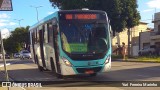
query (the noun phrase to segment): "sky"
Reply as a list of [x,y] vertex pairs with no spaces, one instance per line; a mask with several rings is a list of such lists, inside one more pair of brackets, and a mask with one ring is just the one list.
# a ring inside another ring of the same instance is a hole
[[[0,28],[2,32],[2,34],[7,35],[8,35],[9,31],[13,31],[16,27],[19,27],[19,23],[18,20],[21,20],[20,22],[20,24],[22,27],[31,26],[37,22],[37,18],[36,9],[34,7],[42,6],[43,7],[38,8],[38,10],[39,16],[38,14],[39,20],[40,20],[47,16],[48,15],[58,10],[57,8],[53,8],[50,3],[49,0],[12,0],[13,10],[14,11],[0,11]],[[137,0],[138,2],[138,10],[140,13],[141,17],[141,21],[146,22],[148,23],[148,27],[149,27],[153,28],[154,24],[153,26],[152,20],[155,12],[160,12],[160,0]],[[33,7],[30,6],[35,6]],[[22,20],[20,19],[24,19]]]
[[[38,9],[38,16],[39,20],[43,19],[43,18],[52,13],[56,11],[58,11],[58,9],[52,7],[50,2],[48,1],[50,0],[12,0],[13,11],[0,11],[0,28],[2,32],[3,35],[7,35],[6,38],[8,35],[9,31],[13,31],[16,27],[19,27],[19,21],[17,20],[21,20],[20,24],[22,27],[31,26],[37,22],[37,19],[36,8],[33,8],[36,7],[43,6],[39,8]],[[32,5],[33,7],[31,7]],[[24,19],[22,20],[20,19]]]
[[154,28],[154,24],[152,22],[154,18],[154,13],[159,12],[160,12],[160,0],[137,0],[138,2],[138,10],[140,13],[141,17],[141,21],[143,22],[147,22],[148,23],[148,27]]

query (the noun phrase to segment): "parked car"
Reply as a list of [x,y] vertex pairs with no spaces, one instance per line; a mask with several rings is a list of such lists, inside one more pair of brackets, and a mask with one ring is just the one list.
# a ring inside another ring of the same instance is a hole
[[10,59],[10,58],[9,54],[5,54],[5,59]]
[[26,59],[31,59],[31,53],[30,52],[26,50],[22,50],[20,53],[20,58],[23,59],[28,58]]
[[20,58],[20,54],[19,53],[15,53],[14,56],[14,58]]
[[146,48],[139,50],[139,56],[150,55],[154,55],[156,50],[154,49],[156,48],[149,47],[151,48]]

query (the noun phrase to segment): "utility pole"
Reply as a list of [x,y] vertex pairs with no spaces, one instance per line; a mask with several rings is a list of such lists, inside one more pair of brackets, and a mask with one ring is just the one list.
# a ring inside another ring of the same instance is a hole
[[21,26],[20,22],[24,19],[13,19],[16,20],[19,22],[19,27],[21,27]]
[[1,49],[2,54],[3,58],[4,65],[5,75],[6,81],[9,82],[9,79],[7,69],[6,65],[5,54],[4,50],[3,41],[1,33],[1,30],[0,33],[0,37]]
[[39,20],[38,15],[39,17],[38,12],[38,8],[43,7],[41,6],[31,6],[33,5],[29,6],[32,7],[36,9],[37,16],[37,20],[39,23]]

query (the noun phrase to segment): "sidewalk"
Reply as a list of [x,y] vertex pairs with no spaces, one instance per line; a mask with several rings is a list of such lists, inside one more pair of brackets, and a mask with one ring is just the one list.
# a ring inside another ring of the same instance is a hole
[[[17,59],[5,59],[6,61],[6,65],[11,65],[9,64],[15,63],[15,61],[19,60]],[[0,59],[0,67],[3,67],[4,65],[3,59]]]

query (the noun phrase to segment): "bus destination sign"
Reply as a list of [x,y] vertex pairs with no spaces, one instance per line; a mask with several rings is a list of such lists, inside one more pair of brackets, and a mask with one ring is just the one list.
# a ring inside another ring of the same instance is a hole
[[98,17],[98,15],[96,14],[66,14],[65,17],[67,20],[76,19],[85,19],[83,20],[88,19],[86,20],[91,19],[97,19]]

